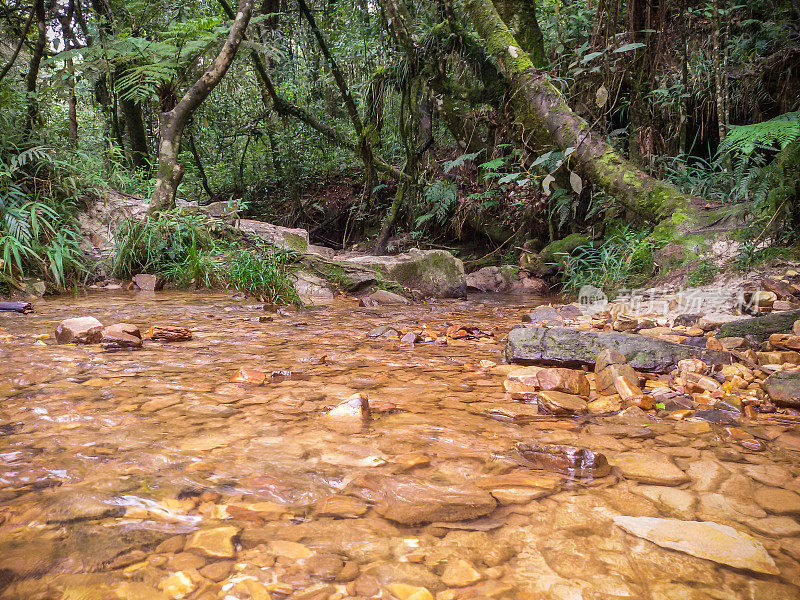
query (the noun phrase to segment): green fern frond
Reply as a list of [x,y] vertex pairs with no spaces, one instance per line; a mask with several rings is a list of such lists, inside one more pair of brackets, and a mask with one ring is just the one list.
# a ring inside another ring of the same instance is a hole
[[719,155],[723,156],[729,153],[741,153],[750,156],[757,148],[772,147],[777,145],[781,150],[800,137],[800,111],[783,114],[765,122],[733,127],[719,148]]

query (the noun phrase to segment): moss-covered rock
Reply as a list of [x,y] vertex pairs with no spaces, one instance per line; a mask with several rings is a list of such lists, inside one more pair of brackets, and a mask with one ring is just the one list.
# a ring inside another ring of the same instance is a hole
[[734,337],[744,337],[760,342],[767,340],[771,334],[791,331],[794,322],[800,319],[800,310],[776,312],[764,316],[744,319],[722,325],[717,334],[717,338]]
[[301,253],[307,253],[309,244],[309,236],[307,230],[296,228],[287,228],[260,221],[243,219],[238,222],[238,228],[247,232],[252,233],[271,244],[281,249],[292,250]]
[[531,327],[519,327],[509,331],[506,355],[508,362],[551,364],[572,367],[594,364],[599,353],[608,347],[624,355],[631,366],[638,370],[662,373],[670,371],[678,361],[689,358],[698,358],[710,364],[731,364],[732,356],[726,352],[708,350],[639,335],[607,332],[597,333],[565,328]]
[[405,288],[429,297],[464,297],[466,293],[465,273],[463,263],[449,252],[442,250],[423,250],[413,249],[407,253],[393,256],[366,256],[350,258],[344,262],[370,268],[378,274],[379,278],[396,282]]
[[321,277],[327,281],[336,285],[347,292],[353,292],[378,283],[378,275],[373,269],[346,261],[330,259],[314,254],[306,254],[301,261],[304,269]]
[[545,247],[540,254],[541,260],[546,263],[553,263],[562,264],[565,255],[570,255],[576,250],[581,247],[591,245],[591,240],[590,236],[583,234],[573,233],[560,240],[552,242]]
[[800,408],[800,373],[796,372],[781,371],[769,376],[764,383],[764,389],[776,404],[796,408]]

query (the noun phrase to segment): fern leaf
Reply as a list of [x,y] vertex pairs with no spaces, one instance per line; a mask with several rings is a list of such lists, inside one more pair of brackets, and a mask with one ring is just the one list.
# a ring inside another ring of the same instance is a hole
[[800,138],[800,111],[785,114],[764,122],[741,126],[734,126],[720,146],[718,153],[721,157],[729,153],[740,153],[750,156],[758,147],[770,147],[777,145],[782,149],[794,141]]

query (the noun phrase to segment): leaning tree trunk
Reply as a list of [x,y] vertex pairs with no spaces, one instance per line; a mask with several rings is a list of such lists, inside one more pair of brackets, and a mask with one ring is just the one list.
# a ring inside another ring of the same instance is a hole
[[516,40],[520,43],[520,47],[528,53],[534,65],[538,68],[544,67],[547,63],[544,48],[544,39],[536,17],[536,0],[496,0],[495,5],[501,17],[510,29]]
[[465,6],[479,35],[485,40],[488,52],[497,60],[512,90],[517,118],[525,128],[535,131],[543,138],[553,141],[563,150],[573,147],[572,160],[579,171],[597,186],[624,205],[646,219],[661,222],[658,233],[659,237],[672,239],[678,231],[684,231],[698,224],[699,211],[697,199],[682,193],[673,186],[646,174],[612,148],[601,135],[593,131],[589,123],[570,109],[564,97],[551,82],[547,73],[536,69],[527,53],[523,50],[500,17],[491,0],[467,0]]
[[159,126],[160,136],[156,180],[148,213],[157,213],[174,207],[177,189],[184,172],[184,167],[177,162],[183,130],[194,112],[222,79],[232,63],[244,34],[252,12],[252,0],[240,0],[237,13],[225,43],[210,67],[205,72],[189,89],[172,110],[159,114]]
[[16,61],[25,42],[32,23],[35,12],[32,8],[29,14],[27,21],[20,34],[20,38],[8,61],[0,73],[0,82],[6,76]]

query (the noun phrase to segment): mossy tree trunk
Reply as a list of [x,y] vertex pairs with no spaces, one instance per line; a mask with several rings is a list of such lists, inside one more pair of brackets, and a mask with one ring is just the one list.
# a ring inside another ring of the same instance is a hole
[[223,78],[234,58],[245,33],[252,11],[252,0],[240,0],[237,13],[226,40],[217,56],[211,65],[204,73],[187,91],[179,102],[170,110],[159,114],[159,128],[160,134],[156,180],[148,212],[157,213],[174,207],[177,189],[184,172],[184,167],[177,162],[183,130],[194,112]]
[[696,200],[663,181],[653,178],[638,168],[610,146],[601,134],[593,131],[589,123],[570,109],[564,97],[552,83],[546,71],[536,69],[531,59],[503,21],[491,0],[467,0],[465,8],[479,34],[487,44],[487,50],[497,61],[511,89],[516,115],[523,126],[534,131],[543,139],[550,140],[563,150],[574,148],[572,159],[576,169],[587,179],[643,218],[656,222],[661,221],[663,237],[674,237],[675,232],[695,224],[699,213]]
[[542,68],[547,64],[544,48],[544,38],[536,17],[536,0],[496,0],[495,5],[500,16],[509,28],[515,39],[519,42],[520,46],[530,57],[535,67]]

